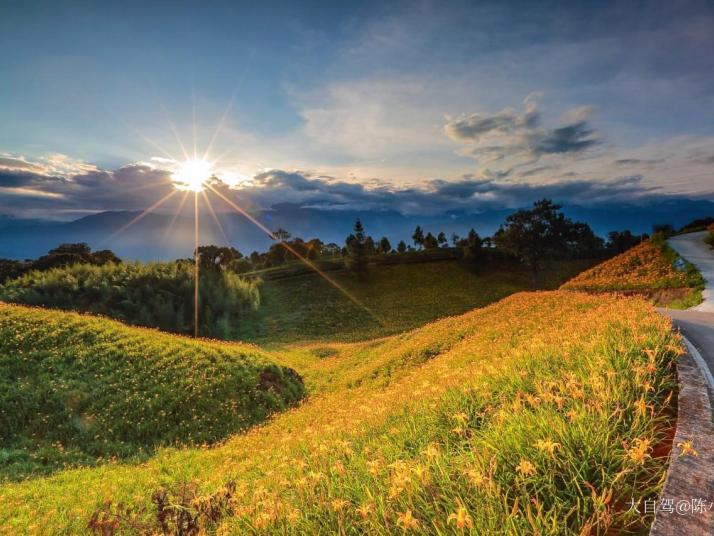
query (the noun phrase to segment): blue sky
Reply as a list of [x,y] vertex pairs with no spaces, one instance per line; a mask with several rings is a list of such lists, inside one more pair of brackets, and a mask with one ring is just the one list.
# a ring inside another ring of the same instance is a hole
[[[418,211],[530,202],[501,195],[525,184],[545,193],[568,191],[573,202],[676,196],[714,198],[714,5],[706,1],[629,2],[53,2],[5,2],[0,20],[0,213],[67,218],[98,210],[144,208],[170,184],[171,171],[196,147],[199,156],[211,145],[208,158],[227,193],[262,209],[285,200],[313,206],[382,208],[395,202],[402,211]],[[599,197],[578,198],[579,183],[603,192]],[[139,189],[149,178],[166,182],[158,191]]]

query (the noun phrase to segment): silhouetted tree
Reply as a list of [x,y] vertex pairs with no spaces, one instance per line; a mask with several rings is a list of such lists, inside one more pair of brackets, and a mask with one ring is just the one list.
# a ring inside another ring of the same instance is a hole
[[469,232],[466,239],[463,240],[462,249],[464,258],[473,263],[476,263],[483,259],[483,241],[473,227]]
[[355,223],[353,234],[349,235],[346,240],[346,247],[347,255],[345,261],[345,266],[362,279],[366,277],[367,267],[366,237],[364,233],[364,229],[360,219],[358,218]]
[[365,238],[365,253],[368,257],[369,256],[376,254],[377,250],[377,248],[373,239],[370,235]]
[[414,232],[412,236],[413,242],[417,248],[419,248],[423,247],[424,243],[424,235],[423,231],[421,227],[417,225]]
[[407,251],[407,247],[406,243],[402,240],[401,239],[397,246],[397,252],[401,254],[405,253]]
[[30,263],[11,259],[0,259],[0,284],[4,283],[7,280],[14,279],[21,276],[29,270]]
[[658,235],[664,237],[662,238],[667,238],[671,237],[674,233],[674,227],[670,224],[656,224],[652,226],[653,235]]
[[392,249],[391,243],[390,242],[386,236],[382,237],[379,243],[379,253],[384,254],[388,254]]
[[427,249],[434,249],[439,247],[439,244],[437,238],[430,232],[429,231],[425,237],[424,236],[423,242],[423,246]]
[[273,233],[274,239],[280,241],[286,241],[291,237],[291,233],[290,233],[286,230],[282,228],[277,228]]
[[121,259],[113,252],[110,250],[101,250],[93,253],[91,255],[94,262],[93,263],[98,265],[102,265],[110,263],[122,263]]
[[440,232],[437,236],[437,241],[439,245],[439,246],[443,246],[448,245],[448,241],[444,232]]
[[199,246],[193,254],[198,255],[201,268],[208,269],[220,269],[225,268],[233,261],[244,257],[236,248],[212,245],[207,245],[203,246]]
[[493,238],[496,247],[518,258],[531,270],[534,284],[536,284],[545,259],[552,256],[569,252],[574,234],[584,234],[584,229],[574,230],[578,226],[582,226],[586,224],[575,224],[560,211],[561,206],[554,203],[547,198],[534,203],[533,208],[529,210],[523,209],[516,212],[507,217],[505,224],[500,227]]

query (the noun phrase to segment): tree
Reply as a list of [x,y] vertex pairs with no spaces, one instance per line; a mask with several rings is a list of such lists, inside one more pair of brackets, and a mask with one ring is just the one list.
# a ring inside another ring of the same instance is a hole
[[210,245],[199,246],[193,255],[198,256],[201,268],[206,269],[220,269],[225,268],[234,260],[244,257],[236,248]]
[[380,239],[379,246],[379,253],[384,254],[388,254],[392,249],[391,243],[390,242],[386,236],[385,236]]
[[405,253],[407,251],[407,247],[406,243],[402,240],[401,239],[397,246],[397,252],[401,254]]
[[667,238],[671,237],[674,233],[674,227],[670,224],[656,224],[652,226],[653,235],[659,235],[663,237],[663,238]]
[[290,233],[286,230],[282,228],[279,228],[273,232],[273,237],[270,237],[275,240],[283,242],[288,240],[291,236],[291,233]]
[[423,231],[421,227],[417,225],[413,234],[412,237],[414,243],[417,248],[421,248],[424,244],[424,235]]
[[[534,203],[532,210],[522,209],[508,216],[504,225],[499,228],[493,238],[496,247],[520,259],[531,271],[534,285],[538,283],[538,278],[544,262],[548,258],[558,254],[567,253],[572,246],[572,236],[578,233],[583,234],[584,230],[575,231],[576,225],[560,211],[561,206],[554,203],[548,199],[543,199]],[[582,227],[586,224],[576,224]]]
[[571,255],[577,258],[592,257],[601,254],[604,249],[604,241],[594,233],[592,229],[587,224],[580,222],[575,222],[570,225],[566,238],[567,240],[567,248]]
[[101,250],[95,252],[91,254],[94,264],[101,265],[112,263],[122,263],[121,259],[113,252],[110,250]]
[[329,257],[339,257],[341,253],[341,247],[337,244],[333,242],[323,245],[322,252],[323,255]]
[[434,249],[439,247],[439,244],[437,238],[430,232],[424,237],[423,242],[423,246],[427,249]]
[[29,270],[29,263],[21,261],[9,259],[0,259],[0,284],[4,283],[7,280],[14,279],[21,276]]
[[461,239],[458,234],[454,233],[452,233],[451,238],[452,244],[454,247],[458,247],[461,240]]
[[346,240],[346,256],[345,263],[346,267],[356,274],[358,278],[362,279],[366,277],[367,271],[367,263],[366,240],[363,226],[359,217],[355,222],[353,234],[349,235]]
[[237,274],[241,274],[249,272],[254,269],[252,263],[245,257],[240,258],[232,260],[227,267],[232,271]]
[[444,232],[442,230],[437,236],[437,241],[439,245],[440,246],[444,247],[448,245],[448,241]]
[[606,244],[606,248],[617,254],[622,253],[640,243],[644,239],[642,235],[635,235],[628,229],[621,231],[611,231],[608,235],[608,239]]
[[371,236],[367,236],[365,240],[365,253],[368,257],[377,253],[377,248],[373,239]]
[[483,258],[483,241],[477,232],[472,228],[469,232],[466,239],[462,240],[462,245],[463,257],[471,262],[475,263]]

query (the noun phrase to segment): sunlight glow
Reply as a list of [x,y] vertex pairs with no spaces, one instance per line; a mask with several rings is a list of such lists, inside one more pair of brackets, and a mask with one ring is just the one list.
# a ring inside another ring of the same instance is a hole
[[207,182],[212,177],[212,172],[213,164],[205,160],[197,159],[190,159],[181,163],[178,170],[172,173],[172,180],[176,189],[187,191],[200,192],[204,190]]

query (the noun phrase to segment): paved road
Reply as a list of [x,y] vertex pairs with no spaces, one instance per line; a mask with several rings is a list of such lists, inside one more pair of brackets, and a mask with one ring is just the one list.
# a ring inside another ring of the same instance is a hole
[[705,311],[714,313],[714,250],[709,247],[704,241],[707,231],[701,231],[677,236],[668,240],[669,245],[682,257],[697,267],[704,277],[706,284],[703,294],[704,299],[703,303],[690,310]]
[[673,237],[668,241],[671,247],[681,256],[693,264],[699,269],[706,281],[706,287],[703,294],[704,300],[702,304],[687,310],[680,310],[662,309],[661,311],[671,317],[676,325],[690,342],[698,349],[711,374],[705,374],[710,387],[714,392],[714,250],[710,249],[708,245],[703,242],[706,232],[698,232]]

